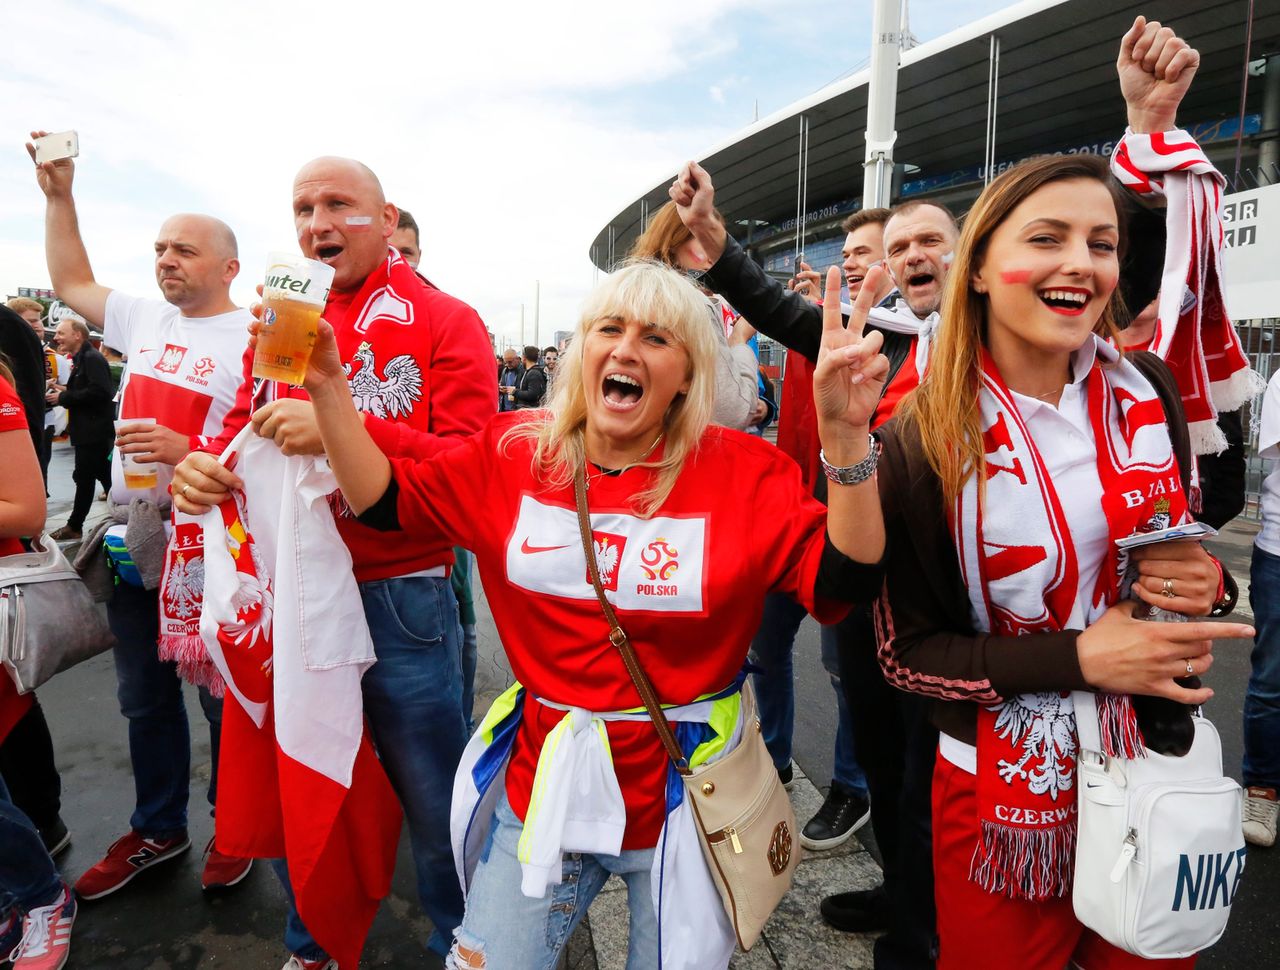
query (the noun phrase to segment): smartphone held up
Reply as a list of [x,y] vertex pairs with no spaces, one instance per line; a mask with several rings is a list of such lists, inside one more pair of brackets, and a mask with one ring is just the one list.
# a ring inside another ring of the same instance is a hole
[[78,133],[73,129],[36,138],[32,142],[35,152],[34,159],[37,164],[65,159],[78,157],[79,153]]

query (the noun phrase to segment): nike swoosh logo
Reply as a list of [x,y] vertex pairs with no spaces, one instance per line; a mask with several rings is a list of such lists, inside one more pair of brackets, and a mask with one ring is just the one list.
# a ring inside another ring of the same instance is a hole
[[521,551],[526,554],[531,554],[557,550],[570,547],[569,545],[543,546],[534,546],[530,545],[528,538],[525,538],[521,547]]

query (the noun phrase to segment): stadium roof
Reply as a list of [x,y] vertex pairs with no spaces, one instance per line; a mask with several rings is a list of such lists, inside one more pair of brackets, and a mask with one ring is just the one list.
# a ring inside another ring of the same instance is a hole
[[[1236,0],[1028,0],[901,54],[897,103],[895,161],[919,165],[922,175],[935,175],[983,163],[985,155],[990,35],[1000,37],[996,161],[1094,141],[1101,135],[1124,132],[1125,115],[1114,66],[1119,39],[1139,13],[1172,26],[1202,52],[1201,68],[1178,117],[1187,123],[1234,118],[1239,110],[1247,2]],[[862,195],[868,72],[863,70],[796,102],[740,132],[698,158],[715,179],[717,205],[731,225],[750,218],[778,224],[796,215],[799,118],[809,118],[808,206]],[[617,213],[590,244],[593,261],[606,268],[611,231],[615,254],[624,254],[640,231],[643,207],[651,213],[667,201],[667,188],[678,164],[657,185]],[[1280,0],[1256,0],[1252,57],[1280,51]],[[1250,79],[1248,111],[1261,109],[1262,78]]]

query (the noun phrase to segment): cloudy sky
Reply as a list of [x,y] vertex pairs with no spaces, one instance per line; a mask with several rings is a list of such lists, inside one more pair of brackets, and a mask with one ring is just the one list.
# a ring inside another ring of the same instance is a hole
[[[43,202],[22,144],[31,128],[79,130],[76,193],[83,234],[99,282],[136,293],[156,294],[150,256],[155,230],[174,211],[204,211],[223,217],[239,234],[243,267],[232,296],[247,303],[266,251],[294,248],[289,192],[293,174],[307,158],[327,153],[358,157],[380,174],[391,200],[411,210],[423,228],[424,270],[437,284],[475,306],[498,337],[518,335],[522,302],[531,328],[535,280],[540,280],[543,344],[554,329],[568,328],[593,277],[587,246],[610,215],[680,165],[750,123],[757,101],[761,118],[826,85],[866,61],[871,27],[871,0],[810,0],[802,5],[760,0],[649,0],[627,4],[565,0],[442,3],[233,0],[206,3],[141,0],[47,0],[4,4],[8,48],[0,91],[0,292],[49,284],[43,256]],[[912,29],[923,42],[1008,5],[1000,0],[911,0]]]

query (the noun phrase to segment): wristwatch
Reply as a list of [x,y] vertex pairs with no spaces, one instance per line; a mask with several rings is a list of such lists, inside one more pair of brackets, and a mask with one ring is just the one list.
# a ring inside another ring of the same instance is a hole
[[838,484],[847,485],[859,484],[872,477],[876,469],[881,449],[881,445],[874,435],[868,435],[869,447],[868,454],[860,461],[850,466],[833,466],[826,460],[824,451],[820,450],[820,463],[824,473],[829,480]]

